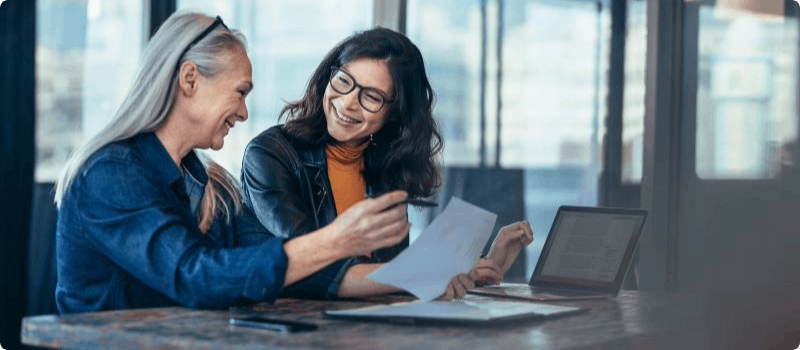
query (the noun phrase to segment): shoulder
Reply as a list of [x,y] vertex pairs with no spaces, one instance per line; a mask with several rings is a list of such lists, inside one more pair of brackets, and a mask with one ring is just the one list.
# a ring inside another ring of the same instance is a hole
[[88,158],[81,169],[80,177],[84,177],[88,175],[95,175],[98,173],[109,173],[108,175],[124,176],[140,172],[145,165],[142,161],[141,153],[135,146],[135,142],[131,139],[111,143],[102,147]]
[[144,161],[141,154],[130,139],[112,143],[103,147],[92,155],[84,164],[74,183],[70,192],[77,191],[74,195],[79,195],[84,200],[97,201],[132,207],[137,207],[151,202],[151,197],[156,196],[160,191],[153,169]]
[[267,129],[252,139],[248,146],[256,146],[274,144],[285,144],[290,145],[293,143],[291,137],[286,130],[285,131],[282,124],[273,126]]
[[245,162],[247,162],[248,158],[268,156],[281,159],[298,159],[296,141],[284,130],[283,125],[276,125],[262,132],[250,141],[245,150]]

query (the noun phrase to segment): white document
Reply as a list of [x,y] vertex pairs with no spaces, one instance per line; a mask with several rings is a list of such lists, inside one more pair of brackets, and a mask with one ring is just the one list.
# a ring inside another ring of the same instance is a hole
[[518,302],[514,301],[477,299],[469,295],[461,300],[421,302],[417,301],[373,306],[347,310],[326,310],[325,314],[330,316],[375,318],[382,320],[388,320],[392,318],[404,319],[408,318],[422,320],[428,319],[448,322],[453,321],[489,321],[497,319],[527,317],[547,317],[565,313],[572,313],[582,310],[578,307],[563,306],[546,303]]
[[368,276],[371,280],[403,289],[411,293],[424,302],[431,301],[444,293],[449,282],[455,275],[469,272],[478,259],[492,232],[497,215],[466,202],[454,196],[445,209],[420,235],[411,245],[392,260]]

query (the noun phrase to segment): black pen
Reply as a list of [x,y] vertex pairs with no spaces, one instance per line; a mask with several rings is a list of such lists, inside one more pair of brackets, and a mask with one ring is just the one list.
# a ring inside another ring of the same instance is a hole
[[404,203],[409,204],[416,206],[423,207],[437,207],[438,205],[436,202],[428,201],[420,199],[414,199],[410,198],[406,200],[405,199]]
[[[408,198],[402,202],[400,203],[408,204],[421,207],[437,207],[438,203],[421,199]],[[370,198],[377,198],[377,196],[370,196],[372,197],[367,197]]]

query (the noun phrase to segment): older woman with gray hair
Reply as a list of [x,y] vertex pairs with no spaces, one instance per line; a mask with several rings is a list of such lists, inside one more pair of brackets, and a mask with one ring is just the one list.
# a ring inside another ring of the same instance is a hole
[[202,157],[195,149],[220,149],[229,130],[249,117],[245,100],[252,87],[252,69],[242,34],[225,26],[221,19],[190,12],[178,12],[169,17],[145,48],[136,81],[110,122],[71,156],[57,184],[56,201],[59,208],[56,239],[58,279],[55,300],[60,313],[181,305],[202,308],[222,308],[234,305],[274,300],[283,288],[304,279],[333,262],[396,244],[406,238],[409,227],[405,205],[396,205],[408,198],[405,192],[397,191],[357,204],[329,224],[309,234],[289,240],[271,235],[242,203],[237,182],[222,167]]

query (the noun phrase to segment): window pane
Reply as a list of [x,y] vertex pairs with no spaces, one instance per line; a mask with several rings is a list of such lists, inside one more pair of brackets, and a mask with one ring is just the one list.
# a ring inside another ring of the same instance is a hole
[[481,59],[481,18],[479,1],[447,0],[437,1],[408,1],[407,32],[410,39],[418,46],[424,57],[428,76],[436,97],[434,114],[444,140],[443,161],[446,166],[476,166],[480,164],[480,147],[481,131],[480,127]]
[[[476,167],[481,166],[524,169],[524,205],[527,218],[532,221],[536,241],[528,249],[528,273],[532,271],[558,206],[562,204],[597,205],[597,178],[600,167],[599,139],[603,133],[609,54],[610,14],[605,1],[553,0],[464,1],[449,0],[422,1],[408,1],[408,35],[422,51],[437,99],[435,114],[445,140],[444,163],[446,167]],[[483,104],[485,125],[481,127],[481,108]],[[481,140],[483,136],[485,152],[481,160]],[[487,39],[484,48],[481,39],[484,34]],[[502,49],[501,58],[497,54],[498,48]],[[480,75],[485,68],[485,78]]]
[[608,39],[610,20],[608,13],[594,1],[567,1],[520,0],[506,2],[503,45],[502,130],[501,165],[508,167],[550,168],[576,167],[595,172],[599,165],[598,138],[607,92],[605,73],[608,69]]
[[247,99],[249,121],[237,125],[226,138],[224,147],[219,151],[207,151],[214,159],[238,177],[244,149],[250,140],[265,129],[278,123],[278,114],[285,103],[302,97],[307,81],[325,54],[341,40],[357,31],[371,28],[373,13],[372,0],[339,1],[335,0],[281,0],[263,1],[247,0],[243,1],[225,0],[178,0],[178,9],[193,9],[212,16],[220,15],[229,27],[240,30],[247,38],[249,55],[253,66],[254,89]]
[[36,52],[37,86],[37,128],[36,132],[37,160],[35,177],[37,182],[52,182],[56,180],[68,156],[89,137],[98,131],[113,115],[132,82],[143,42],[143,19],[141,1],[103,0],[37,0],[37,45]]
[[600,143],[605,130],[606,103],[608,90],[610,15],[608,7],[597,1],[566,1],[518,0],[506,2],[504,29],[502,100],[501,165],[505,167],[520,167],[525,169],[525,205],[535,233],[534,243],[529,247],[528,272],[532,273],[558,206],[566,204],[579,205],[597,205],[598,178],[601,165]]
[[763,179],[776,177],[783,154],[797,138],[796,103],[798,23],[793,19],[702,6],[699,12],[697,118],[696,150],[697,176],[706,179]]
[[647,2],[643,0],[632,0],[627,2],[626,35],[625,40],[624,95],[623,100],[622,157],[621,182],[629,184],[640,184],[642,179],[645,102],[646,41],[647,37],[647,27],[646,22],[647,12]]

